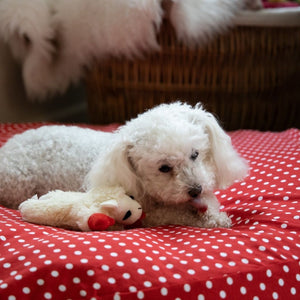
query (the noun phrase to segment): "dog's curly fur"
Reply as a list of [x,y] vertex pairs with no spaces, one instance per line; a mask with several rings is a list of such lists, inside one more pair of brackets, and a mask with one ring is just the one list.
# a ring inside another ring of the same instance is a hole
[[40,196],[52,190],[60,189],[66,191],[83,191],[82,184],[84,177],[88,172],[92,163],[101,151],[101,147],[108,143],[112,136],[110,133],[98,132],[94,130],[81,128],[73,126],[58,126],[43,126],[37,129],[31,129],[16,135],[7,141],[0,149],[0,203],[8,207],[16,209],[20,203],[36,194]]
[[[170,104],[163,104],[144,113],[127,123],[114,133],[109,134],[73,127],[49,126],[23,133],[12,138],[0,150],[0,192],[1,202],[11,207],[17,207],[20,202],[36,193],[43,194],[52,189],[79,190],[83,182],[86,189],[107,185],[120,185],[142,205],[146,213],[145,226],[152,226],[170,224],[179,224],[203,227],[230,226],[230,220],[225,213],[219,211],[219,204],[213,192],[216,189],[223,189],[246,176],[248,169],[247,163],[233,149],[230,138],[221,128],[214,117],[203,109],[200,104],[193,107],[177,102]],[[197,207],[207,207],[206,213],[199,213]]]

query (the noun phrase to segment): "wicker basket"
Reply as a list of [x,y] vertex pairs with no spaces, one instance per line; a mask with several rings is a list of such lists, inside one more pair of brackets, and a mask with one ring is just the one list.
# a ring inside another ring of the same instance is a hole
[[291,127],[300,127],[300,27],[295,28],[253,27],[237,27],[225,35],[221,36],[206,46],[190,48],[178,43],[174,31],[166,20],[158,37],[162,51],[134,61],[115,59],[97,64],[89,73],[86,81],[90,118],[93,123],[100,123],[123,122],[151,107],[162,102],[171,102],[179,99],[193,104],[201,101],[207,109],[217,115],[226,130],[232,130],[242,128],[248,128],[264,130],[281,130]]

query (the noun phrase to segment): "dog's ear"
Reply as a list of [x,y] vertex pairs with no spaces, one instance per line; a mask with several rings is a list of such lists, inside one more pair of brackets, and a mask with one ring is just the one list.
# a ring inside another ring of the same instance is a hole
[[233,147],[232,145],[230,136],[225,133],[225,132],[218,123],[214,116],[210,113],[205,111],[200,104],[194,108],[194,112],[193,123],[202,123],[209,136],[211,148],[211,153],[216,169],[216,188],[220,189],[224,189],[233,184],[235,180],[241,180],[247,175],[248,171],[248,165],[246,161],[241,157],[239,155]]
[[91,170],[87,175],[85,179],[85,189],[89,189],[94,188],[101,186],[122,186],[126,192],[136,191],[137,179],[134,169],[129,157],[129,149],[133,146],[123,139],[116,136],[116,138],[112,145],[105,150],[105,153],[102,152],[99,157],[92,166]]
[[247,175],[248,171],[248,166],[246,161],[241,157],[239,155],[233,147],[231,142],[231,138],[226,134],[220,126],[217,121],[212,114],[205,112],[206,118],[206,127],[209,134],[213,159],[214,160],[217,172],[216,176],[217,182],[217,188],[224,189],[231,185],[236,180],[241,180]]

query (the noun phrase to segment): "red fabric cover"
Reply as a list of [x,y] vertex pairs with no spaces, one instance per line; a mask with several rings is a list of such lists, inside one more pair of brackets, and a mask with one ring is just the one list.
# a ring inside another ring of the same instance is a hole
[[[251,175],[243,182],[235,184],[226,190],[216,192],[224,210],[232,217],[233,226],[229,229],[218,228],[206,229],[175,225],[143,229],[133,229],[117,232],[78,232],[27,223],[21,220],[20,213],[0,206],[0,299],[116,299],[240,299],[300,299],[300,293],[300,201],[299,172],[300,158],[299,152],[300,130],[291,129],[280,133],[263,132],[242,130],[230,133],[235,147],[249,161],[251,168]],[[2,143],[13,134],[39,124],[0,125],[0,138]]]
[[278,1],[272,0],[263,0],[263,4],[264,8],[285,8],[290,7],[288,8],[294,7],[298,7],[300,4],[299,0],[288,1],[284,0],[276,0]]

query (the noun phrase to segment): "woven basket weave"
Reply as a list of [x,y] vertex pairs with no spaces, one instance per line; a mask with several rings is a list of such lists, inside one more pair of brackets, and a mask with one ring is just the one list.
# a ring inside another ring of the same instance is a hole
[[88,74],[86,81],[90,118],[93,123],[99,123],[124,122],[156,104],[175,101],[179,99],[193,104],[201,101],[207,110],[211,111],[218,117],[225,129],[230,130],[245,128],[265,130],[281,130],[291,127],[299,127],[300,117],[300,28],[248,27],[237,27],[225,35],[219,37],[204,47],[197,46],[193,48],[187,47],[179,43],[173,30],[169,23],[165,21],[158,37],[161,47],[161,51],[133,61],[122,59],[112,59],[96,64]]

